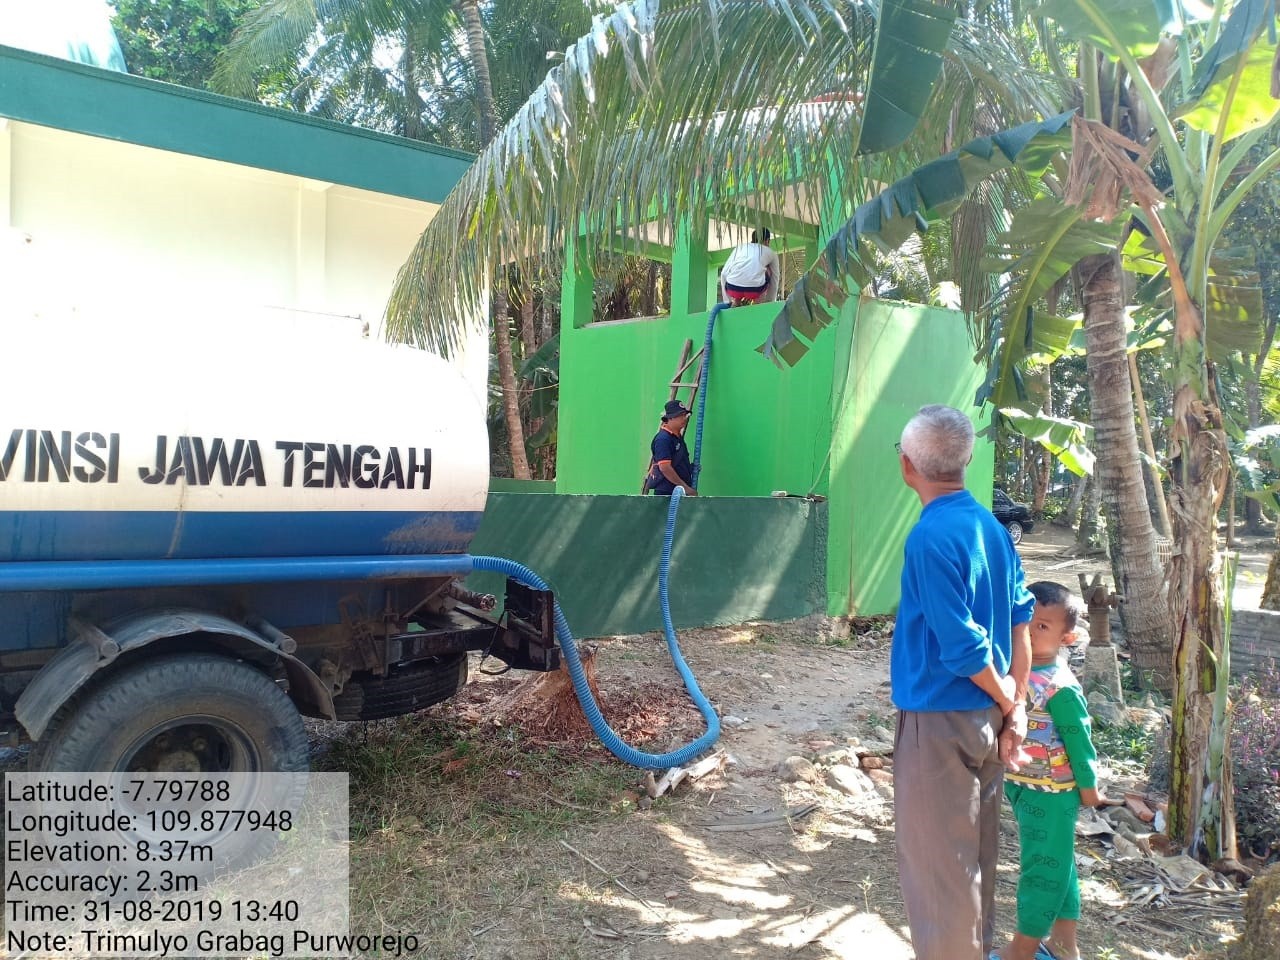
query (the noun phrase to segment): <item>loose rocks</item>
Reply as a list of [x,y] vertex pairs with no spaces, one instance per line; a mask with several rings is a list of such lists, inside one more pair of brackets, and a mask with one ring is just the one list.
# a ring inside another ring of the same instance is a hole
[[779,776],[785,782],[802,782],[816,783],[821,780],[821,775],[816,767],[807,759],[801,756],[793,755],[782,761],[778,769]]

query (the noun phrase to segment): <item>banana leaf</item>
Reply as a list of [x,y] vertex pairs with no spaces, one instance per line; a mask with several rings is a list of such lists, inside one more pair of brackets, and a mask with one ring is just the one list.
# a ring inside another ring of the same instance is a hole
[[1067,469],[1078,476],[1092,475],[1096,458],[1088,445],[1092,432],[1092,427],[1082,422],[1038,413],[1031,413],[1018,408],[1004,408],[999,411],[1015,431],[1028,439],[1038,443],[1045,449],[1058,458]]
[[537,351],[524,361],[519,372],[519,378],[525,380],[532,379],[538,371],[547,371],[553,373],[558,377],[559,369],[559,358],[560,336],[558,332],[546,341]]
[[[1009,229],[1001,235],[986,262],[987,269],[1013,276],[1013,280],[996,306],[1003,318],[985,354],[990,366],[988,381],[977,397],[979,403],[989,400],[998,407],[1015,406],[1038,407],[1043,399],[1036,391],[1028,391],[1017,370],[1032,354],[1037,353],[1035,329],[1037,315],[1034,308],[1067,273],[1085,257],[1114,250],[1124,226],[1119,220],[1109,223],[1082,219],[1082,208],[1068,206],[1053,197],[1041,197],[1017,212]],[[1067,348],[1073,329],[1050,331],[1062,334],[1062,342],[1048,341],[1049,352],[1059,354]],[[1032,326],[1028,338],[1028,321]]]
[[929,102],[935,82],[942,68],[941,52],[946,49],[956,17],[956,11],[925,0],[901,0],[884,4],[878,27],[866,103],[866,111],[858,141],[858,153],[865,155],[889,150],[905,141],[911,134]]
[[[1223,135],[1225,141],[1270,123],[1280,108],[1280,102],[1271,96],[1272,73],[1277,44],[1273,38],[1275,18],[1273,0],[1238,0],[1232,9],[1217,41],[1197,64],[1187,102],[1172,113],[1194,129],[1216,134],[1222,111],[1230,95],[1229,113]],[[1270,21],[1270,39],[1261,38]]]
[[1172,0],[1048,0],[1032,12],[1034,16],[1051,18],[1066,33],[1075,39],[1088,42],[1112,59],[1119,59],[1120,47],[1139,57],[1149,56],[1155,49],[1162,33],[1176,33],[1179,19]]
[[979,138],[907,175],[855,210],[853,216],[833,234],[816,262],[795,285],[773,322],[768,339],[757,349],[776,364],[794,365],[810,348],[797,335],[797,330],[819,331],[834,322],[849,299],[867,285],[869,261],[865,259],[860,246],[867,241],[889,250],[913,233],[926,231],[930,215],[935,217],[958,204],[980,179],[1015,164],[1029,170],[1043,170],[1053,155],[1069,142],[1069,133],[1064,132],[1073,113],[1067,112],[1043,121],[1031,122],[988,137]]
[[[1254,252],[1245,248],[1220,248],[1210,257],[1210,274],[1207,281],[1207,301],[1204,305],[1205,337],[1210,356],[1221,363],[1229,360],[1236,352],[1253,353],[1259,349],[1264,334],[1265,304],[1259,271],[1256,267]],[[1163,255],[1151,239],[1136,232],[1131,233],[1123,248],[1123,266],[1145,278],[1139,285],[1135,299],[1152,309],[1148,326],[1154,329],[1173,314]]]

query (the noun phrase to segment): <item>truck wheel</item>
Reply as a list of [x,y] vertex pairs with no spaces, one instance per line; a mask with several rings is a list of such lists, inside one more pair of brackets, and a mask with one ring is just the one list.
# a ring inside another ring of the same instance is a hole
[[1011,521],[1006,522],[1005,527],[1009,534],[1012,541],[1015,545],[1019,544],[1023,536],[1023,526],[1017,521]]
[[32,752],[30,763],[35,770],[203,773],[250,772],[306,772],[309,767],[309,745],[300,714],[286,695],[272,680],[247,663],[211,654],[186,654],[160,657],[127,667],[62,708]]
[[[212,654],[165,655],[126,667],[62,707],[28,759],[32,769],[40,772],[203,773],[308,773],[309,745],[302,719],[287,695],[268,677],[248,663]],[[212,848],[212,860],[200,863],[196,872],[210,875],[224,868],[248,866],[269,852],[277,841],[273,830],[241,831],[216,828],[183,838]],[[286,780],[238,779],[232,798],[219,807],[297,810],[306,790],[305,777]],[[157,840],[164,834],[138,826],[129,829],[130,840]],[[133,823],[146,822],[138,809]]]
[[392,669],[387,677],[353,675],[346,683],[342,693],[334,697],[336,719],[344,721],[368,721],[407,714],[447,700],[456,694],[467,681],[468,657],[464,652],[442,656]]

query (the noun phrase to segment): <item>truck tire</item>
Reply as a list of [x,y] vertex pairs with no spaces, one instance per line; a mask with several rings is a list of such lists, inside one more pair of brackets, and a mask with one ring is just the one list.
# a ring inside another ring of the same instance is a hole
[[[249,663],[213,654],[164,655],[127,666],[69,702],[58,713],[28,759],[31,769],[41,772],[238,773],[308,773],[309,743],[300,715],[282,688]],[[264,857],[276,845],[276,831],[211,828],[203,833],[184,833],[184,840],[211,847],[211,859],[193,867],[196,874],[211,876],[224,869],[245,867]],[[239,779],[230,807],[297,810],[306,792],[306,776],[285,779]],[[130,841],[159,839],[163,833],[135,825],[126,836]],[[134,823],[145,822],[138,811]]]
[[344,687],[343,692],[333,698],[337,719],[344,721],[363,721],[381,719],[411,713],[451,698],[465,685],[467,678],[467,656],[465,652],[436,657],[395,668],[386,677],[353,675]]
[[29,765],[37,771],[240,772],[306,772],[309,768],[309,745],[301,717],[283,689],[249,663],[213,654],[178,654],[149,659],[125,668],[62,707],[32,752]]

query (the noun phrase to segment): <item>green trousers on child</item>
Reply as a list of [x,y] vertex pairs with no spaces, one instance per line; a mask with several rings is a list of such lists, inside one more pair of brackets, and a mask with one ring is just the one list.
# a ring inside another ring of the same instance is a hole
[[1044,940],[1057,920],[1078,920],[1080,916],[1080,894],[1074,855],[1074,832],[1080,801],[1079,790],[1055,792],[1038,791],[1005,779],[1005,792],[1014,812],[1019,827],[1020,845],[1020,873],[1017,895],[1017,930],[1025,936]]

